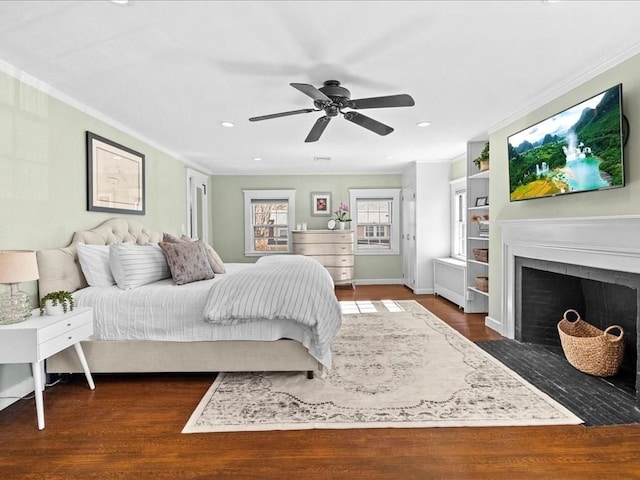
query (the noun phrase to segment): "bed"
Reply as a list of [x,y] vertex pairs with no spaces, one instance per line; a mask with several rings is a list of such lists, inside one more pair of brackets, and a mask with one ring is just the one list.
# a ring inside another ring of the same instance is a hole
[[[310,289],[328,293],[306,308],[317,317],[319,327],[292,317],[291,309],[278,304],[261,317],[252,317],[258,312],[238,303],[232,295],[240,291],[255,299],[267,287],[272,289],[270,296],[296,296],[279,291],[277,276],[288,276],[290,284],[297,273],[277,274],[312,259],[292,255],[280,255],[261,258],[256,264],[224,264],[228,272],[210,279],[177,286],[171,278],[130,289],[122,289],[117,286],[89,286],[78,259],[78,249],[88,245],[154,245],[163,240],[163,233],[149,230],[136,220],[113,217],[91,230],[75,232],[69,246],[58,249],[37,251],[39,273],[39,297],[53,291],[64,290],[72,292],[77,306],[91,306],[94,310],[94,335],[82,345],[92,373],[261,371],[304,371],[311,377],[314,371],[327,371],[331,364],[330,344],[340,326],[341,316],[330,275],[323,269],[315,273]],[[82,373],[82,367],[72,351],[67,350],[48,358],[45,369],[49,373]],[[234,315],[226,317],[220,315],[226,311]],[[296,294],[309,297],[308,291]]]

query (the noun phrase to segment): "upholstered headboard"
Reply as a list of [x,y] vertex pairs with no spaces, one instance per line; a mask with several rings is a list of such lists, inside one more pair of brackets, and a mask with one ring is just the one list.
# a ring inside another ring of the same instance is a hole
[[91,230],[75,232],[69,246],[58,249],[37,251],[37,259],[39,271],[39,294],[40,298],[50,292],[62,290],[73,292],[88,285],[87,284],[78,261],[76,244],[80,243],[98,245],[108,245],[116,243],[132,242],[143,245],[149,243],[156,243],[162,240],[162,233],[149,230],[137,221],[124,218],[111,218]]

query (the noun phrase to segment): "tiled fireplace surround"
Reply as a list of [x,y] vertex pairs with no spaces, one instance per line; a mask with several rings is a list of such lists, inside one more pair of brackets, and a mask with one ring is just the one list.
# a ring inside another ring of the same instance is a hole
[[[529,282],[539,274],[523,273],[523,268],[544,271],[541,275],[544,290],[545,274],[560,287],[575,283],[566,279],[573,276],[588,279],[586,283],[601,282],[623,285],[622,291],[611,294],[609,286],[605,286],[606,296],[605,301],[616,311],[608,316],[618,317],[605,321],[610,324],[618,324],[631,321],[627,319],[623,320],[615,302],[629,304],[635,301],[635,305],[624,305],[625,317],[631,311],[635,312],[635,328],[630,328],[626,340],[629,347],[625,360],[625,368],[635,367],[636,403],[640,405],[640,364],[637,357],[640,300],[640,216],[619,216],[551,219],[508,220],[499,222],[502,234],[502,334],[510,338],[533,343],[545,343],[545,340],[525,338],[531,330],[527,322],[540,322],[527,312],[537,303],[531,296],[541,292],[527,292],[528,285],[522,285],[521,281]],[[562,311],[549,316],[549,323],[546,327],[548,334],[554,330],[557,323],[562,317]],[[597,301],[588,298],[587,303],[594,305]],[[570,276],[554,278],[554,273]],[[527,298],[522,302],[523,287]],[[539,302],[545,302],[542,294]],[[556,290],[550,285],[549,292]],[[572,300],[568,300],[568,305],[572,305]],[[630,359],[628,354],[632,354],[634,358]],[[593,295],[589,291],[586,296]]]

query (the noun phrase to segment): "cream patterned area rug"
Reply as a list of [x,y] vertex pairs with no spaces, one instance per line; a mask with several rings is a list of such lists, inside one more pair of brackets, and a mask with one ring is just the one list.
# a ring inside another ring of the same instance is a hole
[[370,313],[344,314],[343,325],[333,348],[334,364],[327,376],[308,380],[305,373],[227,373],[219,375],[194,412],[182,433],[274,430],[415,427],[493,426],[577,424],[583,422],[561,405],[534,387],[461,335],[415,301],[409,301],[364,302],[360,309]]

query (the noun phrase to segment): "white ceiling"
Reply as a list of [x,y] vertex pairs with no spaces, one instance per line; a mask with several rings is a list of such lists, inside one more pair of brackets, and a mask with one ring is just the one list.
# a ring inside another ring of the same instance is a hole
[[[128,6],[117,6],[106,0],[86,1],[0,2],[0,66],[4,71],[45,86],[45,90],[114,121],[116,125],[179,158],[212,174],[397,173],[409,162],[451,160],[463,154],[468,140],[486,138],[488,131],[528,111],[640,51],[640,2],[598,1],[449,1],[393,2],[375,1],[257,1],[134,1]],[[357,98],[409,93],[417,102],[414,107],[359,111],[396,129],[384,138],[341,118],[334,118],[318,143],[304,144],[305,137],[321,113],[316,112],[250,123],[248,117],[312,107],[311,99],[288,85],[292,82],[320,85],[327,79],[338,79]],[[415,123],[426,119],[432,126],[419,129]],[[313,162],[314,156],[331,157],[330,162]],[[236,123],[232,129],[220,126],[224,119]]]

